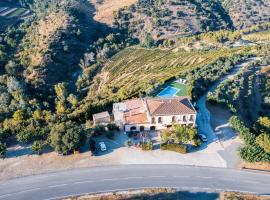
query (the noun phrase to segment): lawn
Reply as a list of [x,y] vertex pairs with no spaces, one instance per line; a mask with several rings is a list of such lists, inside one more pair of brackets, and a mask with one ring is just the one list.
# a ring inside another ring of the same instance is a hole
[[178,82],[173,82],[169,85],[175,88],[179,89],[179,91],[175,94],[178,96],[188,96],[188,88],[186,84],[176,83]]
[[171,82],[170,82],[166,84],[165,84],[156,92],[159,92],[155,95],[153,96],[164,97],[181,96],[188,96],[188,86],[185,84],[179,83],[175,81]]

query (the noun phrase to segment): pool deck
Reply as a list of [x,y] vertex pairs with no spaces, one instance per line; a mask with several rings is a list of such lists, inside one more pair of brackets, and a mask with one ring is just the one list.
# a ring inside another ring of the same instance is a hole
[[174,81],[175,82],[173,82],[169,84],[156,95],[158,97],[165,97],[182,96],[188,96],[187,90],[187,86],[186,84],[182,84]]

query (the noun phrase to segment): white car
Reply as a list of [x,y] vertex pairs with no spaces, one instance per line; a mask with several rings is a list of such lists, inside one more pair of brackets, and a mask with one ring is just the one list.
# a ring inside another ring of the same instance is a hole
[[207,142],[207,138],[206,135],[202,134],[199,134],[200,139],[204,142]]
[[104,142],[99,142],[99,146],[101,151],[103,152],[107,150],[107,148]]

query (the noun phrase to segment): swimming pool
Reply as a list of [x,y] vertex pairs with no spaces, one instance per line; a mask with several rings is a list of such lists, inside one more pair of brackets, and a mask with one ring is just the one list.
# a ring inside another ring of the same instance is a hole
[[160,97],[171,97],[176,95],[176,93],[180,90],[177,90],[177,89],[170,86],[168,86],[168,87],[161,91],[157,96]]

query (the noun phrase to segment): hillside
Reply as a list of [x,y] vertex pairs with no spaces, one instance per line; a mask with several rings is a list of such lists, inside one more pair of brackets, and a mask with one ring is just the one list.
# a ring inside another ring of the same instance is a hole
[[94,4],[96,9],[96,13],[94,19],[99,22],[108,24],[109,25],[113,25],[114,19],[114,12],[118,11],[119,9],[124,7],[129,6],[137,2],[139,0],[92,0],[91,2]]
[[257,1],[253,0],[203,0],[185,0],[180,2],[172,0],[148,1],[140,0],[132,6],[121,8],[115,15],[115,25],[116,25],[124,29],[128,29],[129,34],[142,39],[147,32],[151,33],[154,39],[158,39],[171,38],[175,36],[192,34],[200,32],[204,32],[228,29],[241,29],[262,23],[270,21],[270,2],[266,0]]
[[91,14],[93,10],[92,6],[85,1],[67,1],[59,6],[52,4],[49,5],[48,14],[44,14],[40,11],[40,13],[32,23],[26,30],[26,33],[23,39],[22,49],[18,54],[20,58],[20,62],[25,66],[24,76],[28,82],[39,88],[48,85],[53,85],[58,82],[65,80],[70,73],[75,70],[79,62],[86,50],[88,44],[93,38],[91,37],[94,32],[90,30],[93,26],[93,22]]
[[234,26],[238,29],[246,28],[251,26],[270,21],[270,1],[268,0],[221,0],[225,9],[227,10],[233,22]]
[[138,3],[128,8],[121,8],[115,16],[116,22],[114,23],[123,28],[128,28],[130,33],[135,36],[141,38],[145,35],[146,32],[151,32],[155,39],[170,38],[179,35],[183,35],[212,30],[227,29],[232,29],[233,25],[229,17],[220,3],[216,1],[200,0],[191,0],[193,1],[186,0],[179,2],[172,0],[148,1],[140,0]]

